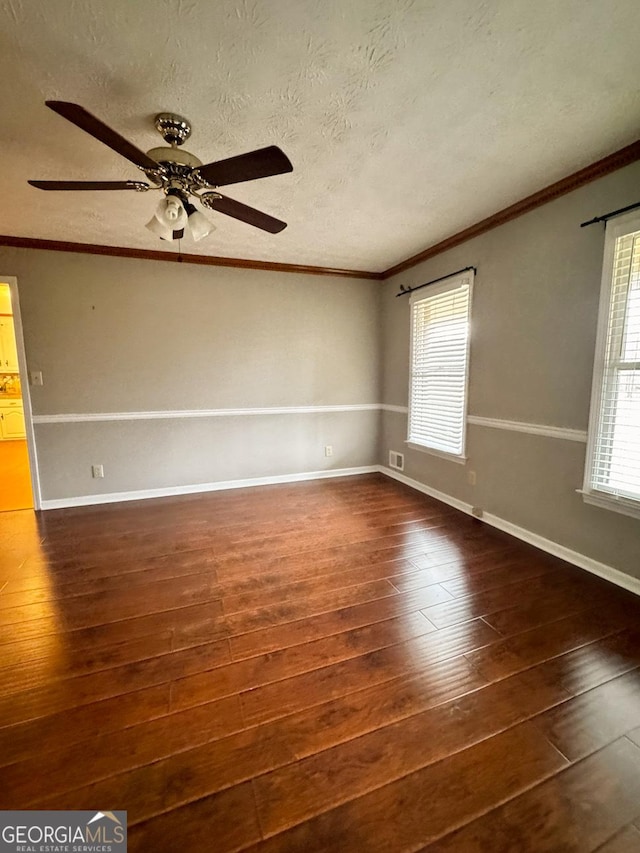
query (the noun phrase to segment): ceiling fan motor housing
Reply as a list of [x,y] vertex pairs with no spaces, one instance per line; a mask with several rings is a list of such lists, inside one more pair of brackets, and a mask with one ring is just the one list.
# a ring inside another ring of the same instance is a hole
[[185,166],[191,169],[201,166],[202,162],[194,155],[184,149],[172,148],[161,146],[148,150],[147,155],[160,164],[165,164]]

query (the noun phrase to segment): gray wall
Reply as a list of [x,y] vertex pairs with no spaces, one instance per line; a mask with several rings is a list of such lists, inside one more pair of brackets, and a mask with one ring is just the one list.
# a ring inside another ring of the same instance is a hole
[[[638,200],[640,164],[634,164],[425,263],[386,283],[228,269],[27,250],[0,249],[0,274],[17,275],[29,368],[43,371],[45,386],[30,389],[35,415],[148,412],[170,410],[407,404],[409,332],[408,299],[394,297],[400,284],[414,285],[472,263],[478,267],[474,293],[469,406],[470,415],[582,430],[587,426],[604,234],[601,226],[579,229],[580,221]],[[36,424],[36,440],[44,500],[177,487],[387,463],[389,449],[405,451],[407,476],[590,557],[640,578],[640,521],[585,504],[575,491],[583,483],[584,443],[469,425],[466,467],[406,448],[406,413],[370,410],[307,413]],[[105,465],[105,480],[91,479],[91,464]],[[477,486],[468,485],[467,471],[476,471]],[[323,456],[325,443],[334,446],[334,457]]]
[[[1,249],[0,273],[17,276],[28,367],[43,372],[44,386],[30,388],[34,415],[111,413],[376,404],[379,400],[379,283],[374,282],[28,250]],[[377,410],[324,413],[134,420],[36,424],[36,441],[44,500],[129,491],[187,486],[221,481],[376,464],[379,415]],[[105,480],[91,479],[91,464],[105,465]],[[332,444],[334,456],[325,459],[322,448]]]
[[[580,229],[580,222],[639,200],[640,165],[636,163],[394,277],[383,288],[383,403],[407,406],[409,335],[409,299],[394,297],[400,285],[416,285],[468,265],[478,266],[473,297],[469,415],[582,430],[587,430],[604,238],[602,225]],[[405,447],[407,414],[384,411],[381,436],[381,463],[387,464],[389,449],[405,451],[405,474],[425,484],[636,577],[640,577],[640,521],[585,504],[575,490],[582,485],[586,444],[469,424],[466,467]],[[467,471],[476,471],[477,486],[467,484]]]

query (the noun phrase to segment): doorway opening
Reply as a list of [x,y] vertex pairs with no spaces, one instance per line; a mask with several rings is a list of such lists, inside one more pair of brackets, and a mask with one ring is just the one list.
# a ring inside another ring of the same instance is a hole
[[33,435],[22,331],[17,294],[17,281],[8,277],[0,278],[0,512],[38,508],[34,485],[35,457],[33,453]]

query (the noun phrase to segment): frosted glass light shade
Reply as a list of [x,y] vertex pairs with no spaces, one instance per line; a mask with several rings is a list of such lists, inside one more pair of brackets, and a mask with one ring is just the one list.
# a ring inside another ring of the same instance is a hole
[[168,240],[172,240],[174,232],[182,230],[186,228],[188,220],[187,213],[181,200],[175,196],[169,196],[161,200],[157,208],[154,216],[146,226],[150,230],[162,239]]
[[208,236],[211,232],[215,230],[215,225],[208,220],[206,216],[196,209],[188,217],[188,224],[193,240],[198,241]]
[[173,229],[159,220],[155,214],[152,219],[146,224],[146,228],[154,233],[163,240],[173,240]]

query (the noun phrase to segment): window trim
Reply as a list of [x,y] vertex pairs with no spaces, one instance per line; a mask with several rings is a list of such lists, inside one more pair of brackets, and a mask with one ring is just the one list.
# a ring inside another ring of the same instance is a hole
[[[404,443],[411,449],[417,451],[430,454],[459,464],[466,464],[468,457],[465,455],[459,455],[429,447],[418,443],[412,440],[406,439]],[[466,440],[466,419],[464,431]]]
[[[429,286],[428,291],[423,296],[410,298],[409,374],[407,436],[405,443],[411,449],[460,464],[466,464],[467,460],[466,451],[468,407],[469,399],[469,390],[471,327],[473,288],[475,277],[475,272],[472,268],[460,274],[450,277],[445,280]],[[469,325],[469,332],[467,336],[465,356],[464,403],[462,418],[462,448],[459,454],[446,451],[423,444],[411,437],[412,388],[413,384],[412,380],[414,349],[414,314],[413,307],[415,302],[425,300],[457,289],[468,283],[469,288],[467,318]]]
[[606,226],[598,315],[587,439],[583,486],[579,491],[586,503],[640,519],[640,499],[617,496],[594,487],[590,481],[594,464],[601,403],[604,390],[607,339],[609,331],[609,319],[611,299],[613,287],[613,272],[616,240],[628,234],[640,230],[640,213],[634,211],[607,221]]

